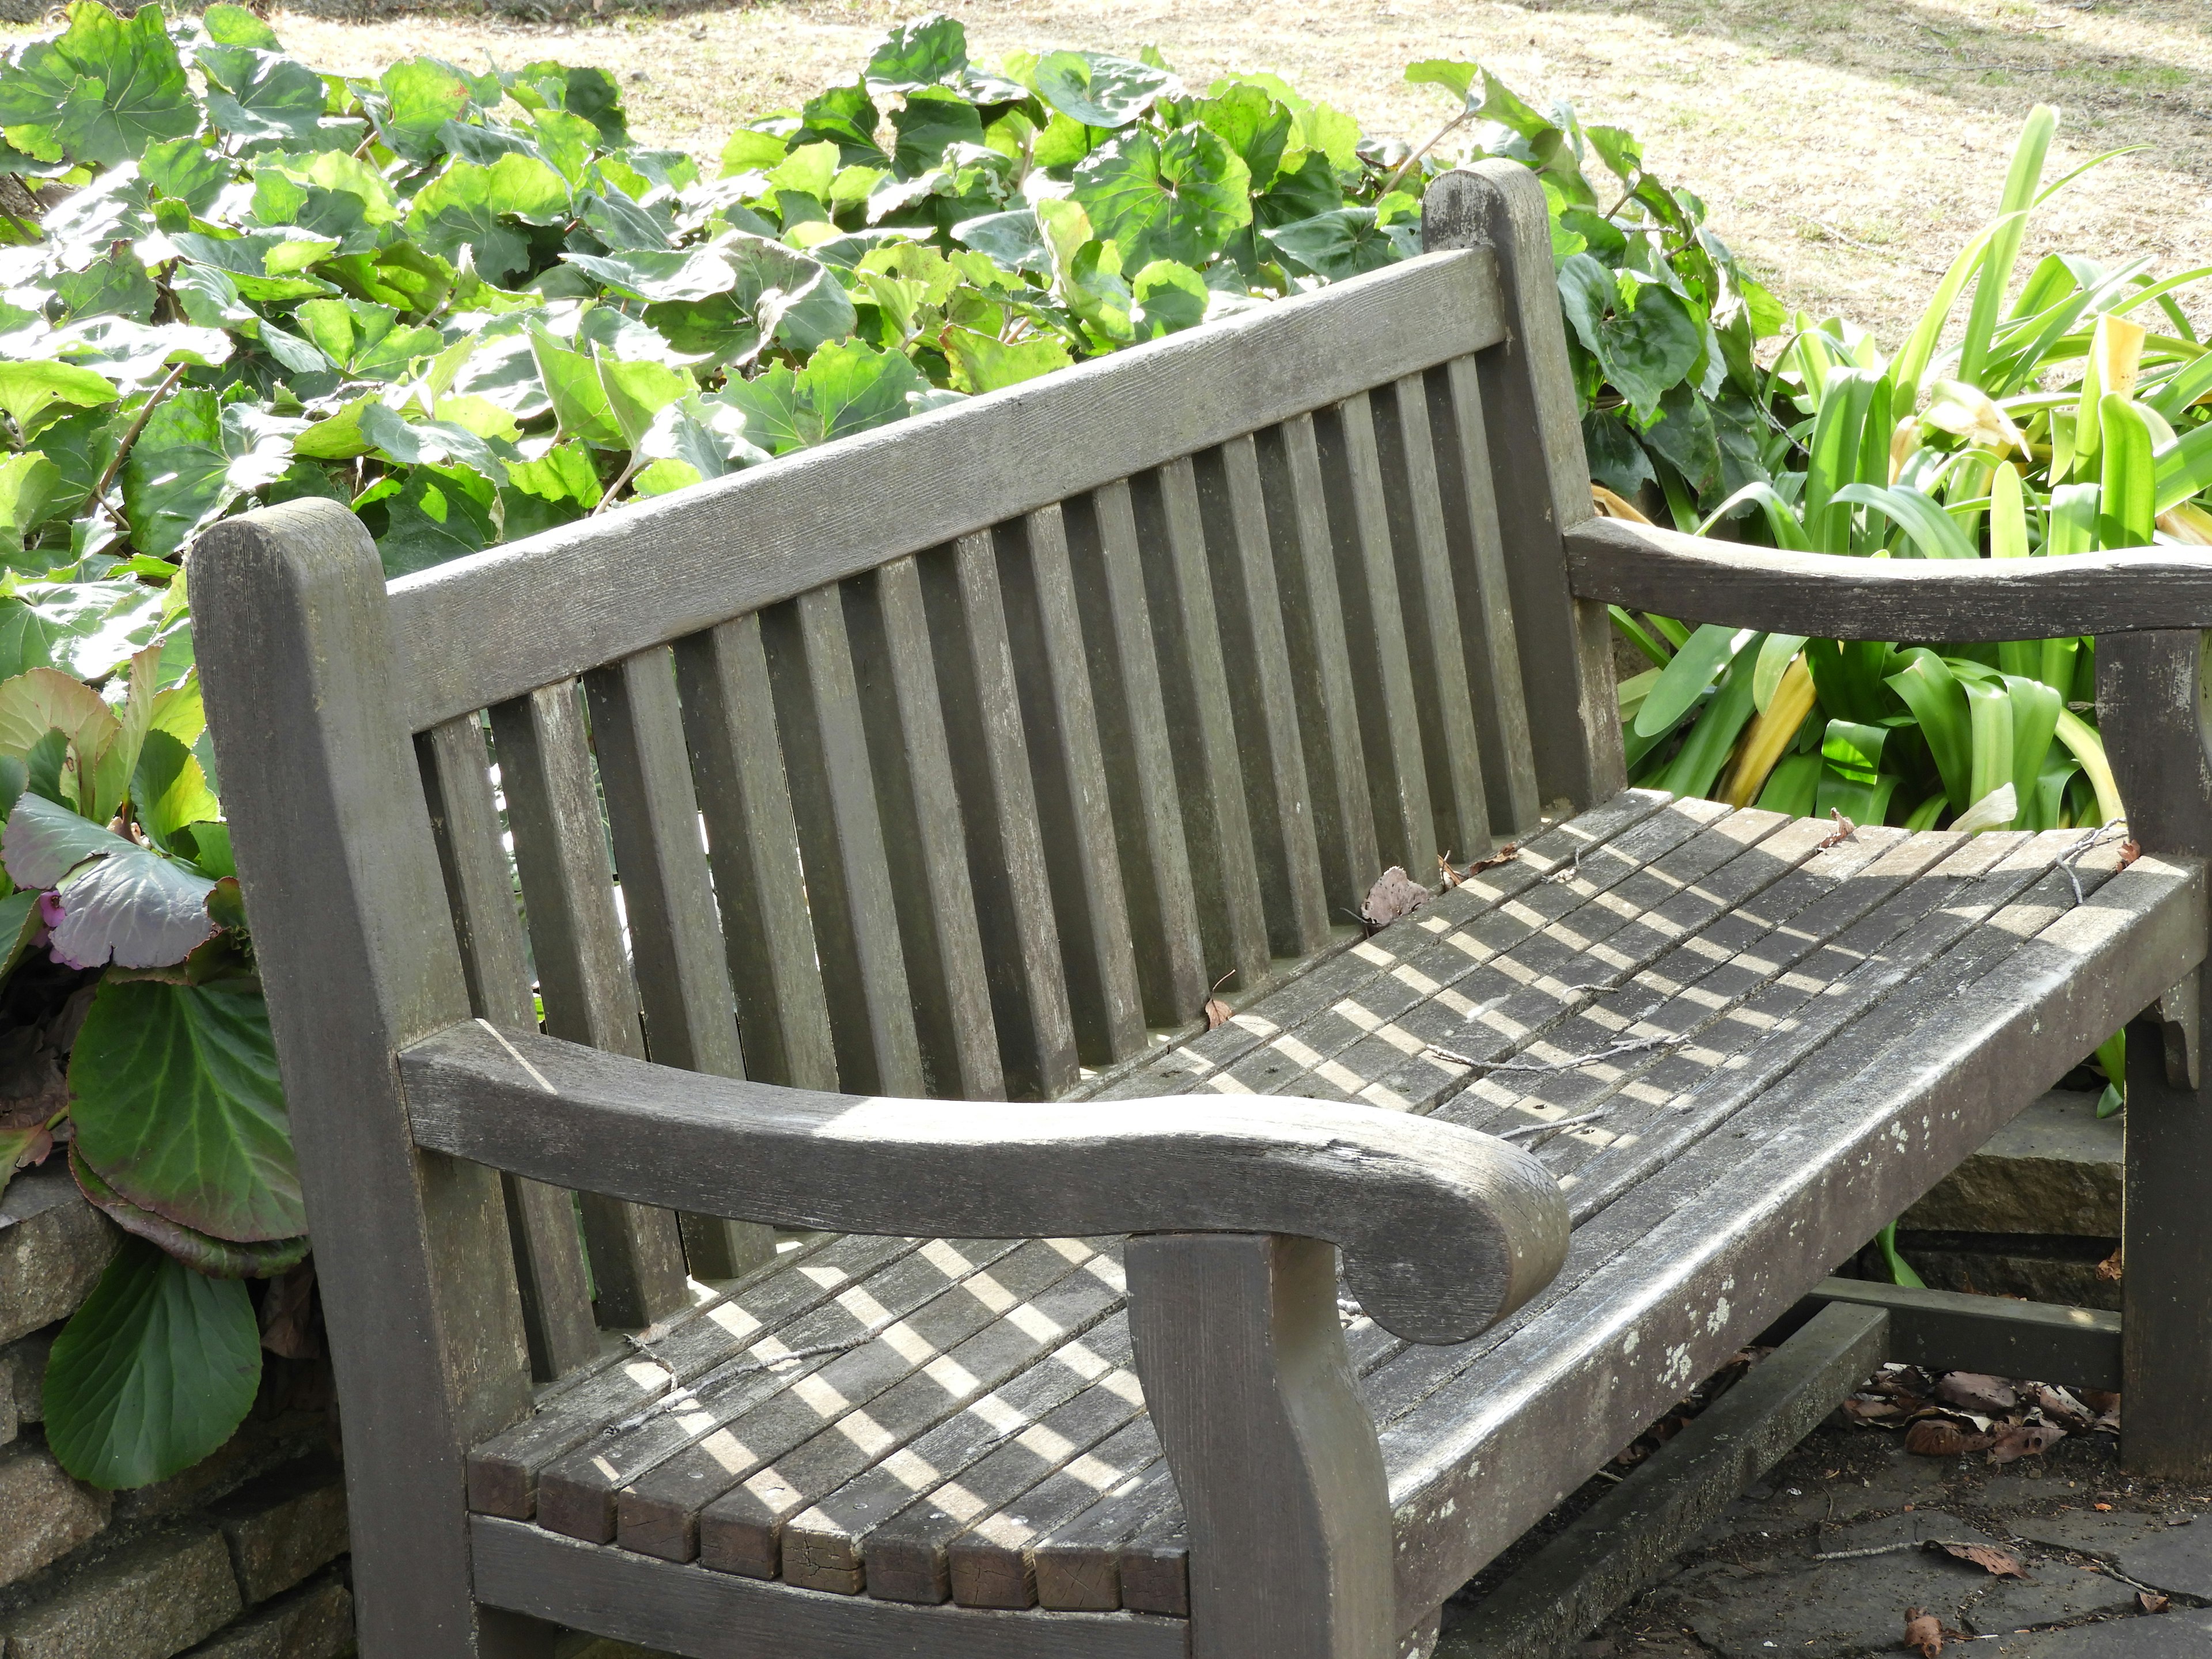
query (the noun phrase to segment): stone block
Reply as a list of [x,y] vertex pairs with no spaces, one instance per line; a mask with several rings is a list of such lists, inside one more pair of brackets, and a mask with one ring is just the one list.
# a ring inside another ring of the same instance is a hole
[[2067,1235],[2106,1238],[2119,1237],[2124,1134],[2122,1119],[2097,1120],[2094,1094],[2051,1091],[2032,1103],[1900,1218],[1899,1227],[1910,1231]]
[[183,1659],[342,1659],[356,1651],[352,1599],[340,1573],[334,1570],[267,1602],[185,1655]]
[[43,1381],[46,1364],[59,1328],[58,1324],[0,1347],[0,1387],[11,1390],[15,1411],[21,1424],[35,1424],[43,1421]]
[[43,1445],[35,1441],[18,1443],[0,1451],[0,1588],[18,1583],[96,1535],[106,1526],[112,1505],[109,1495],[73,1480]]
[[1926,1233],[1900,1230],[1896,1237],[1899,1249],[1930,1288],[2118,1311],[2123,1304],[2119,1281],[2100,1273],[2099,1267],[2118,1247],[2118,1237],[1952,1232]]
[[137,1539],[75,1572],[40,1601],[0,1617],[0,1635],[6,1637],[5,1659],[167,1659],[218,1631],[242,1611],[243,1606],[223,1540],[213,1528],[179,1528]]
[[344,1552],[348,1544],[345,1500],[341,1469],[334,1459],[317,1456],[252,1481],[212,1507],[210,1513],[225,1537],[245,1599],[254,1605],[294,1586]]
[[0,1197],[0,1342],[7,1342],[68,1316],[88,1296],[113,1251],[119,1235],[112,1224],[83,1200],[62,1159],[51,1158],[43,1167],[18,1172]]

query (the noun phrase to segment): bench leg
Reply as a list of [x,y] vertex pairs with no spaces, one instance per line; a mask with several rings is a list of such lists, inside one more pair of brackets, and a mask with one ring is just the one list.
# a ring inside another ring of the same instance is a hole
[[2129,1040],[2123,1240],[2123,1462],[2133,1474],[2199,1481],[2212,1473],[2212,1091],[2189,1085],[2185,1066],[2171,1066],[2157,1025],[2147,1019],[2131,1028]]
[[1352,1378],[1336,1308],[1336,1251],[1317,1241],[1270,1235],[1182,1234],[1133,1237],[1127,1250],[1132,1325],[1145,1394],[1184,1504],[1188,1536],[1192,1659],[1395,1659],[1399,1653],[1389,1492],[1374,1426]]

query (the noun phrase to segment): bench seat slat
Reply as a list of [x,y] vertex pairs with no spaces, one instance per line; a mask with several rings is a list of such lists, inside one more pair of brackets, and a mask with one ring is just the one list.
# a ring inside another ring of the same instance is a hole
[[[645,1052],[637,997],[614,898],[607,848],[578,686],[568,680],[491,708],[490,720],[520,873],[526,916],[549,1033],[640,1059]],[[687,1305],[686,1272],[681,1237],[675,1212],[586,1193],[580,1203],[601,1324],[639,1328],[668,1317]]]
[[[529,967],[509,862],[501,846],[481,715],[471,714],[419,735],[416,748],[473,1012],[497,1022],[528,1024],[535,1020]],[[525,1332],[534,1377],[546,1382],[568,1374],[599,1355],[599,1341],[574,1200],[568,1191],[504,1173],[502,1187],[514,1250]]]

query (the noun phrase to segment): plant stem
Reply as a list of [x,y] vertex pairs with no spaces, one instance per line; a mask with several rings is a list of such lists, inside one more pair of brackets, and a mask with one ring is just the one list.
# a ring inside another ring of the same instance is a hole
[[106,509],[115,517],[118,528],[123,525],[121,514],[107,504],[106,492],[155,408],[165,398],[184,374],[186,365],[176,364],[140,410],[119,442],[118,447],[91,493],[94,513]]
[[616,496],[640,468],[645,459],[640,453],[634,451],[619,475],[602,496],[602,501],[592,508],[590,516],[596,516],[604,512],[615,502]]
[[1394,190],[1405,174],[1449,135],[1472,119],[1478,112],[1473,108],[1466,108],[1443,125],[1425,143],[1412,152],[1387,179],[1379,194],[1386,197]]

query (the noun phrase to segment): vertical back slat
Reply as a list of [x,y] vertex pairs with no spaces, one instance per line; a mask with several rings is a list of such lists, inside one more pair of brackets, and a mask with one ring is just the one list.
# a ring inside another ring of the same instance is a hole
[[[480,1018],[527,1030],[538,1025],[520,920],[489,777],[482,718],[474,713],[445,723],[417,737],[416,750],[472,1009]],[[501,1177],[533,1374],[540,1382],[556,1379],[595,1357],[599,1346],[574,1201],[568,1192],[503,1172]]]
[[1198,918],[1209,979],[1243,992],[1257,988],[1268,974],[1268,940],[1204,543],[1193,464],[1183,458],[1131,482],[1174,758]]
[[1477,735],[1449,557],[1425,380],[1413,374],[1371,398],[1405,615],[1405,630],[1415,683],[1435,828],[1442,853],[1468,860],[1488,855],[1492,844]]
[[[641,1059],[644,1050],[635,995],[622,937],[582,714],[574,683],[563,682],[492,708],[491,720],[547,1029],[552,1036]],[[602,1324],[631,1328],[652,1323],[688,1304],[684,1263],[676,1217],[671,1212],[582,1194],[582,1212]]]
[[[584,684],[650,1059],[658,1063],[734,1079],[744,1074],[722,939],[690,772],[671,652],[660,647],[586,674]],[[767,1262],[775,1254],[773,1230],[756,1223],[686,1213],[679,1218],[690,1272],[702,1279],[736,1277]]]
[[882,814],[886,823],[898,826],[884,843],[929,1091],[951,1098],[1004,1098],[1005,1085],[949,746],[918,571],[910,557],[886,564],[872,580],[845,584],[845,602]]
[[1354,676],[1355,694],[1380,860],[1403,866],[1414,879],[1427,881],[1437,853],[1419,720],[1370,403],[1364,393],[1316,414],[1315,428],[1337,565],[1338,586]]
[[1080,614],[1139,988],[1146,1021],[1155,1026],[1176,1026],[1199,1017],[1207,988],[1167,720],[1128,485],[1118,481],[1061,506]]
[[1214,588],[1215,608],[1272,954],[1296,957],[1316,949],[1327,939],[1326,906],[1306,769],[1255,444],[1249,435],[1195,458],[1194,468]]
[[974,533],[921,561],[922,583],[969,852],[969,866],[1007,1089],[1016,1097],[1053,1097],[1073,1085],[1079,1073],[1074,1034],[1028,759],[991,532]]
[[694,781],[709,839],[709,858],[748,1074],[756,1079],[817,1089],[837,1087],[836,1063],[799,856],[798,838],[757,616],[748,615],[678,643],[675,658]]
[[834,588],[817,590],[763,614],[763,629],[841,1081],[851,1091],[920,1096],[925,1083],[846,625],[840,596]]
[[1541,808],[1530,747],[1528,720],[1482,407],[1478,363],[1469,356],[1429,371],[1425,380],[1443,518],[1476,723],[1482,746],[1483,774],[1493,833],[1523,835],[1535,828]]
[[1052,506],[1002,530],[998,543],[1000,576],[1042,833],[1080,1058],[1096,1066],[1138,1053],[1145,1042],[1145,1024],[1112,819],[1111,803],[1061,511]]
[[1312,417],[1302,416],[1255,435],[1255,451],[1278,571],[1286,650],[1289,653],[1322,871],[1331,921],[1352,919],[1380,871],[1355,686]]

